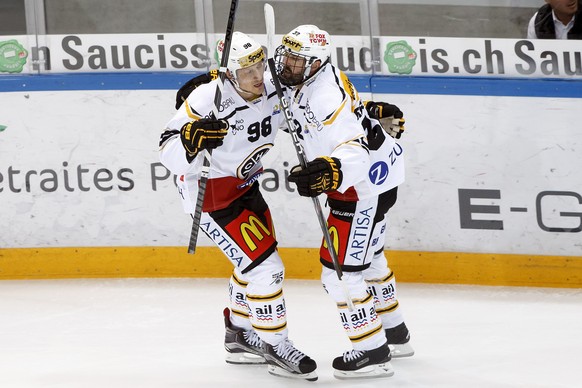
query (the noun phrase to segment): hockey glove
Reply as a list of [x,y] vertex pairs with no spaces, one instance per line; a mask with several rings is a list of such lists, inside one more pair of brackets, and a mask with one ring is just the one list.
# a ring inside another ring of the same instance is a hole
[[300,165],[293,167],[288,178],[289,182],[294,182],[297,186],[298,193],[302,196],[309,197],[315,197],[324,192],[335,190],[340,186],[342,181],[341,162],[335,157],[319,157],[308,163],[303,170]]
[[395,139],[400,139],[401,136],[405,129],[404,125],[405,121],[403,117],[403,113],[397,106],[382,102],[365,101],[365,107],[370,117],[379,120],[386,132]]
[[211,70],[210,72],[203,74],[193,78],[188,81],[177,91],[175,109],[179,109],[180,107],[190,94],[194,90],[201,85],[208,83],[218,78],[218,70]]
[[190,162],[195,157],[197,153],[204,149],[214,149],[222,145],[224,138],[228,132],[229,123],[225,120],[220,120],[204,118],[199,120],[186,123],[180,130],[180,137],[183,145],[186,150]]

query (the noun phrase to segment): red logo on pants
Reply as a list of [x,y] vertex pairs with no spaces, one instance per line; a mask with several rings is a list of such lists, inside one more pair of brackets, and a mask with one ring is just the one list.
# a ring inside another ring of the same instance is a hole
[[227,225],[225,229],[234,240],[253,261],[260,256],[275,243],[275,235],[270,214],[267,210],[264,215],[267,222],[263,222],[256,214],[245,209],[239,216]]
[[[327,221],[331,239],[334,245],[335,251],[337,252],[339,264],[343,265],[345,257],[346,248],[346,243],[348,240],[351,227],[351,223],[339,219],[330,214]],[[329,262],[333,263],[332,259],[324,239],[320,248],[320,257]]]

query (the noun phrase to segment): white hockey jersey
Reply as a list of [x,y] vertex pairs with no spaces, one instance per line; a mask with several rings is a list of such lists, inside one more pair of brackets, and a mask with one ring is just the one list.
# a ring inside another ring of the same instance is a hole
[[[227,120],[230,127],[222,145],[213,150],[203,207],[203,211],[208,212],[225,208],[234,200],[243,195],[258,178],[263,170],[261,159],[274,144],[275,136],[283,118],[278,99],[269,72],[265,72],[265,93],[260,97],[250,102],[243,99],[227,79],[224,84],[221,106],[219,108],[218,118]],[[167,124],[160,141],[160,160],[171,172],[179,176],[178,187],[182,196],[184,209],[187,213],[193,213],[204,153],[200,152],[192,162],[188,163],[185,150],[180,139],[180,130],[185,123],[205,117],[209,117],[212,110],[218,79],[195,89],[175,115]]]
[[341,162],[341,170],[343,174],[343,180],[337,191],[328,193],[328,197],[343,200],[354,200],[367,198],[387,191],[401,184],[404,180],[403,148],[392,138],[381,131],[381,139],[373,144],[368,141],[367,131],[380,123],[369,117],[357,92],[345,74],[330,64],[326,64],[317,76],[307,81],[299,91],[294,92],[290,101],[290,106],[294,119],[299,122],[301,129],[300,140],[303,145],[307,159],[312,160],[320,156],[330,156],[338,158]]

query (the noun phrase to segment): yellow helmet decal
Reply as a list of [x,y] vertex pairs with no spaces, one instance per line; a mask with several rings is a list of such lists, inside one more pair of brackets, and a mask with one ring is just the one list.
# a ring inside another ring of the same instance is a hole
[[255,51],[246,56],[239,59],[239,64],[241,68],[243,68],[251,66],[265,59],[265,54],[262,48],[263,47],[259,48]]
[[283,38],[283,42],[282,40],[283,45],[287,47],[293,51],[295,51],[299,52],[301,49],[303,45],[300,41],[286,34]]

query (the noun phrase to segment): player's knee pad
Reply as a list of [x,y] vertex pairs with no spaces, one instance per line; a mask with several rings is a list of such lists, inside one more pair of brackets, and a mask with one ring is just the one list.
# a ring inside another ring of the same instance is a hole
[[[343,286],[337,276],[336,271],[323,266],[322,270],[321,279],[324,288],[336,303],[345,303],[346,299]],[[343,281],[346,285],[352,299],[359,299],[367,297],[367,288],[362,272],[343,272]]]
[[247,290],[248,293],[270,293],[281,289],[285,273],[284,265],[277,251],[275,251],[259,265],[243,275],[248,283]]
[[370,265],[367,269],[363,271],[364,275],[366,281],[373,279],[380,279],[385,277],[391,272],[388,266],[387,260],[385,255],[383,251],[379,251],[381,252],[376,253],[371,261]]

